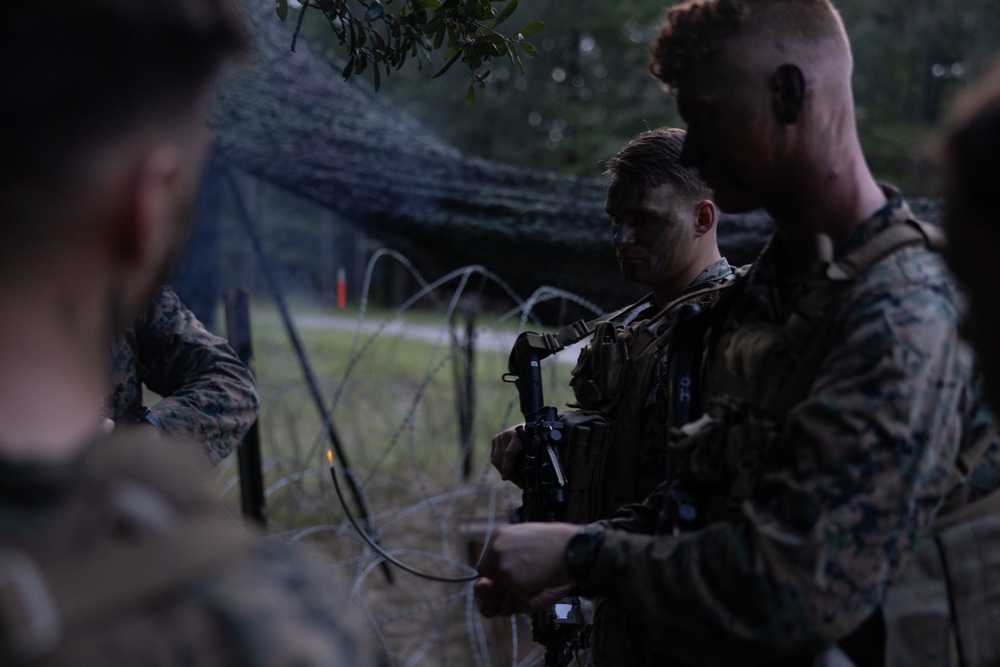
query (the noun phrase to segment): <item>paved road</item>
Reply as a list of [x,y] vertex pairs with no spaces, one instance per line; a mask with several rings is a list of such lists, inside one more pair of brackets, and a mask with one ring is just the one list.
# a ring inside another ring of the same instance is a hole
[[[396,320],[387,324],[381,320],[365,320],[360,323],[360,329],[363,334],[373,334],[383,327],[381,335],[410,338],[445,345],[450,343],[450,336],[447,325],[420,324]],[[358,330],[359,325],[357,317],[312,313],[292,314],[294,325],[301,329],[331,329],[354,332]],[[509,331],[496,331],[485,329],[477,329],[475,344],[478,349],[509,353],[516,337],[516,333]],[[556,356],[557,360],[563,363],[575,364],[579,353],[585,342],[581,342],[567,348]],[[259,317],[265,321],[278,322],[277,314],[266,313]]]

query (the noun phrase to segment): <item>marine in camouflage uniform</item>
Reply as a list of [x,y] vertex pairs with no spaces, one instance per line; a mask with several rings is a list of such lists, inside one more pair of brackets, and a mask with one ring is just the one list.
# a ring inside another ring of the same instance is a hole
[[[715,225],[718,213],[707,185],[679,160],[685,132],[674,128],[659,128],[638,135],[609,160],[606,175],[610,178],[605,209],[611,221],[612,240],[624,279],[650,288],[652,292],[638,302],[596,319],[584,328],[593,333],[571,374],[576,410],[562,414],[567,490],[562,520],[582,524],[611,517],[620,506],[641,501],[668,476],[667,436],[676,416],[670,412],[673,325],[686,305],[707,312],[734,278],[734,272],[717,248]],[[592,634],[594,645],[628,643],[632,628],[619,623],[625,612],[603,599],[596,599]],[[568,335],[580,336],[576,325],[555,335],[557,341]],[[703,344],[698,344],[697,358],[690,359],[694,369],[700,369]],[[494,456],[498,440],[510,436],[510,429],[494,439]]]
[[[765,251],[747,277],[739,313],[724,330],[706,385],[706,395],[721,397],[684,443],[690,474],[704,484],[708,527],[673,539],[658,537],[665,486],[640,505],[626,507],[608,523],[598,558],[580,587],[583,594],[606,597],[629,610],[619,618],[624,642],[601,648],[606,664],[642,664],[650,653],[686,664],[753,664],[745,656],[795,654],[837,640],[877,610],[893,574],[931,529],[931,521],[944,505],[961,506],[994,490],[1000,473],[1000,451],[990,415],[980,397],[978,376],[969,347],[958,338],[957,293],[939,254],[917,244],[884,257],[839,295],[823,316],[829,330],[797,329],[796,308],[828,283],[825,273],[792,283],[782,278],[772,247]],[[787,386],[817,334],[826,340],[806,395],[780,399],[793,403],[785,414],[773,415],[758,407],[776,387]],[[894,193],[891,202],[861,226],[837,254],[842,258],[889,226],[905,224],[911,214],[900,196]],[[951,485],[957,460],[971,450],[978,458],[956,488]],[[753,457],[761,460],[751,472],[745,470]]]
[[[258,416],[259,403],[253,374],[240,360],[225,339],[210,333],[169,287],[163,286],[158,289],[142,316],[119,337],[112,346],[111,372],[112,388],[106,407],[106,416],[118,424],[147,422],[175,438],[199,444],[211,463],[217,464],[237,447]],[[164,398],[148,408],[143,405],[143,385]]]
[[[695,171],[682,165],[679,160],[685,132],[675,128],[659,128],[639,134],[610,159],[605,173],[609,180],[605,210],[611,222],[612,242],[624,280],[649,288],[652,292],[638,302],[598,318],[582,328],[592,339],[582,350],[571,381],[577,412],[562,415],[567,436],[567,475],[570,479],[565,520],[580,523],[609,517],[621,505],[642,500],[663,478],[665,470],[665,435],[667,428],[665,378],[671,325],[683,304],[696,304],[707,308],[733,277],[733,270],[719,252],[716,237],[717,210],[708,188]],[[491,459],[503,478],[519,482],[520,440],[512,427],[493,437]],[[584,335],[576,325],[554,335],[554,340],[580,340]],[[552,354],[549,340],[534,335],[541,353]],[[577,442],[578,420],[587,432]]]
[[76,665],[212,666],[277,667],[379,666],[387,664],[361,621],[364,615],[345,600],[343,589],[333,584],[318,555],[260,536],[254,527],[241,528],[219,507],[216,490],[205,478],[204,467],[190,451],[178,452],[175,442],[153,441],[141,431],[125,430],[106,440],[96,442],[73,460],[55,465],[0,461],[0,548],[5,596],[0,603],[0,664],[54,667]]
[[225,60],[248,49],[241,11],[223,0],[77,0],[61,3],[6,3],[0,14],[0,77],[7,97],[0,107],[0,371],[0,664],[113,666],[382,665],[368,633],[349,618],[348,597],[323,568],[296,549],[272,543],[226,516],[206,479],[203,457],[139,427],[100,436],[101,411],[108,392],[108,336],[139,315],[185,239],[203,160],[211,142],[205,127],[213,79]]
[[[650,494],[666,477],[667,467],[666,444],[670,430],[668,361],[670,328],[681,304],[693,304],[708,310],[733,278],[734,272],[724,257],[713,262],[673,301],[665,307],[657,305],[651,295],[608,320],[616,330],[604,329],[582,350],[571,381],[575,399],[571,407],[600,412],[613,426],[609,452],[602,458],[599,493],[592,511],[587,514],[566,519],[583,523],[611,517],[616,510],[625,504],[638,502]],[[619,345],[628,351],[613,368],[605,368],[606,358],[595,362],[595,355],[606,356],[595,349],[603,345]],[[607,384],[616,384],[618,388],[612,397],[608,397]],[[575,489],[573,469],[567,473]]]
[[[600,460],[598,511],[579,517],[579,523],[610,517],[623,505],[639,502],[655,490],[668,476],[667,446],[671,425],[669,401],[670,387],[670,328],[680,304],[697,304],[701,309],[709,310],[733,279],[734,273],[724,258],[710,264],[678,298],[675,307],[665,312],[647,299],[625,314],[617,325],[623,331],[629,362],[616,370],[623,375],[621,395],[611,406],[596,401],[582,389],[596,339],[585,348],[575,369],[573,385],[578,406],[584,409],[601,410],[614,427],[608,453]],[[599,665],[618,664],[617,657],[641,654],[648,632],[623,606],[599,595],[594,600],[593,628],[591,633],[592,659]],[[642,365],[642,373],[636,363],[648,354],[655,356],[651,363]],[[571,487],[575,487],[574,471],[571,467],[568,472]],[[644,344],[656,347],[651,350],[644,350]],[[572,503],[573,490],[568,494]]]
[[[1000,451],[995,428],[980,395],[979,379],[970,349],[959,337],[959,296],[938,253],[934,229],[912,219],[900,195],[877,184],[865,161],[854,120],[851,84],[853,60],[840,17],[829,0],[691,0],[670,9],[654,45],[651,72],[673,90],[688,130],[683,156],[712,187],[721,209],[735,213],[763,207],[775,220],[776,234],[746,279],[729,290],[712,312],[727,318],[715,331],[706,384],[706,416],[681,428],[671,443],[684,460],[680,479],[698,483],[702,526],[678,533],[669,521],[677,506],[663,488],[606,523],[583,528],[554,523],[500,527],[483,553],[476,593],[484,615],[542,609],[572,588],[619,603],[646,630],[642,644],[610,650],[610,664],[785,665],[915,664],[901,654],[895,623],[904,612],[916,616],[944,648],[925,664],[950,664],[947,650],[957,625],[949,618],[948,563],[928,559],[962,542],[947,524],[993,496],[1000,483]],[[961,573],[977,583],[985,578],[974,566]],[[914,576],[929,563],[938,578]],[[897,594],[909,588],[915,594],[908,603]],[[973,554],[985,544],[968,539]]]

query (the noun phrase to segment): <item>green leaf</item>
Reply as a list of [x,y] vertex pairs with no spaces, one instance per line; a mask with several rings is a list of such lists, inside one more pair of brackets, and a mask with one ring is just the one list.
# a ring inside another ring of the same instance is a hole
[[443,23],[437,31],[434,36],[433,43],[433,48],[436,49],[440,48],[443,44],[446,33],[446,29]]
[[529,36],[537,33],[541,31],[544,27],[544,23],[538,21],[529,23],[519,29],[518,33],[523,36]]
[[355,64],[356,56],[352,55],[349,59],[342,73],[342,75],[345,80],[349,79],[352,73]]
[[458,61],[462,54],[459,50],[439,71],[432,76],[432,78],[437,78],[444,74],[454,63]]
[[502,35],[494,32],[477,35],[475,39],[476,43],[483,43],[503,45],[506,41]]
[[275,0],[275,7],[277,15],[281,21],[286,21],[288,14],[288,0]]
[[445,13],[439,9],[430,20],[425,23],[423,30],[425,35],[429,35],[444,30]]
[[508,18],[514,11],[517,8],[518,0],[508,0],[508,4],[497,16],[493,23],[493,27],[497,27]]
[[525,69],[521,60],[513,44],[510,44],[508,53],[513,64],[515,64],[521,74],[524,75],[525,73]]
[[528,42],[521,40],[519,44],[524,52],[528,55],[532,57],[538,57],[538,52],[536,48]]
[[380,69],[377,63],[373,66],[374,82],[374,90],[377,92],[380,86]]
[[420,4],[428,11],[436,11],[442,6],[440,0],[420,0]]
[[475,94],[474,85],[470,83],[467,89],[465,97],[465,105],[470,108],[474,102]]

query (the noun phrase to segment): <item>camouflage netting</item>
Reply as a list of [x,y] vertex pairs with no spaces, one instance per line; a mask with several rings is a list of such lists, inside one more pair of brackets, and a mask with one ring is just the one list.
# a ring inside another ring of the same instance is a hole
[[[623,295],[636,293],[623,285],[609,247],[607,223],[603,211],[605,185],[602,178],[580,178],[513,167],[464,155],[426,130],[411,117],[388,106],[382,99],[341,78],[339,68],[330,57],[300,40],[294,53],[290,51],[291,26],[276,19],[271,3],[245,2],[257,37],[258,58],[227,76],[214,118],[218,153],[224,161],[331,209],[395,249],[430,262],[443,270],[478,263],[500,274],[525,296],[543,283],[578,292],[608,307],[620,304]],[[723,216],[718,237],[724,253],[735,265],[752,260],[772,227],[766,215]]]

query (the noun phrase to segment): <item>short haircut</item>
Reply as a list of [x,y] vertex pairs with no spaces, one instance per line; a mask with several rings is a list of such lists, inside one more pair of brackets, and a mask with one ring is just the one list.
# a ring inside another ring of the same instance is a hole
[[829,0],[689,0],[669,10],[652,45],[649,67],[651,74],[669,88],[674,89],[685,70],[712,61],[731,38],[749,35],[759,38],[773,38],[776,43],[786,43],[788,39],[797,37],[802,44],[811,44],[821,41],[832,41],[838,45],[850,64],[850,49],[840,16]]
[[948,122],[948,129],[941,145],[945,172],[946,204],[948,208],[960,207],[964,220],[955,220],[953,214],[947,215],[948,224],[975,225],[990,231],[1000,240],[1000,130],[1000,61],[976,85],[968,89],[957,101]]
[[711,198],[711,190],[694,169],[683,166],[680,162],[680,156],[686,134],[684,130],[673,128],[659,128],[644,132],[633,139],[608,161],[605,173],[611,181],[622,180],[642,185],[647,188],[655,188],[665,183],[673,184],[681,196],[691,200]]
[[29,214],[25,201],[39,201],[39,193],[71,182],[91,148],[154,121],[170,119],[172,114],[192,107],[225,58],[246,49],[248,38],[241,13],[226,0],[33,0],[5,2],[0,14],[0,83],[3,87],[3,102],[0,106],[0,216]]

